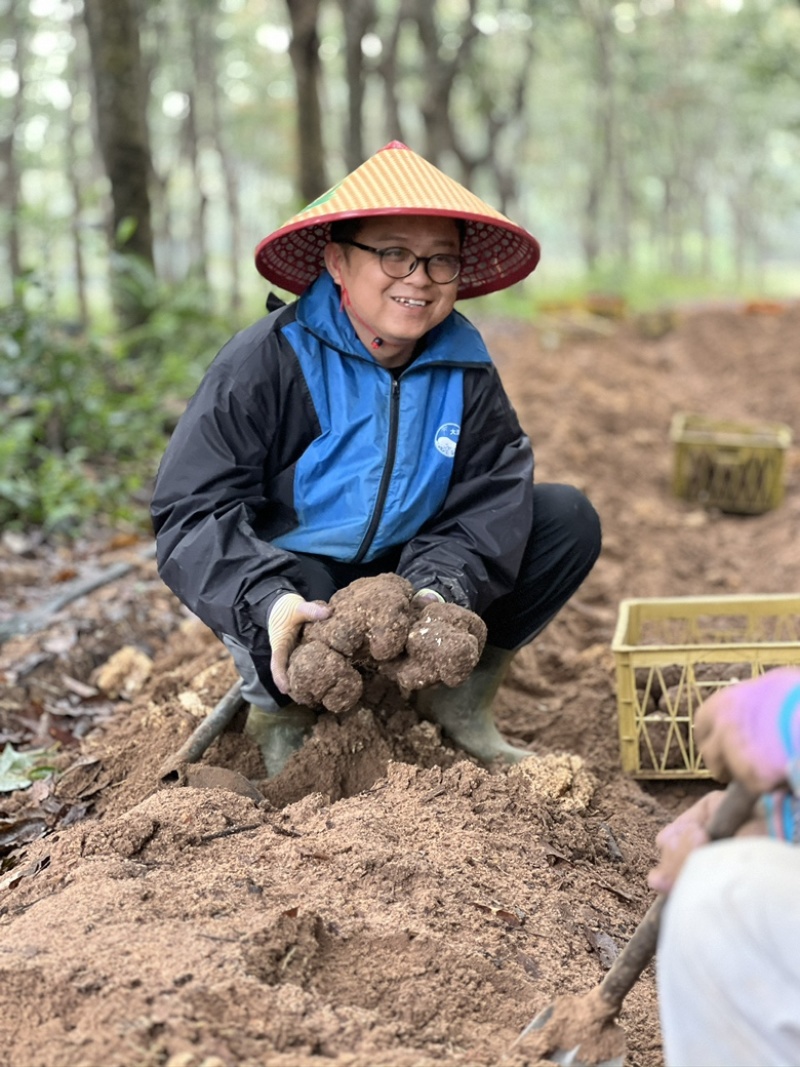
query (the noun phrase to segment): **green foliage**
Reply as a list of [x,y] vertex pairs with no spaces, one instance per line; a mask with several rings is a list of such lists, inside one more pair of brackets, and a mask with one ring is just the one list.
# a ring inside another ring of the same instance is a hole
[[17,287],[14,303],[0,309],[0,525],[7,527],[41,527],[44,532],[77,533],[86,522],[146,521],[146,491],[177,415],[228,331],[206,311],[206,295],[187,285],[174,292],[159,284],[141,268],[136,281],[147,294],[148,321],[134,331],[110,339],[90,336],[77,325],[57,321],[49,310],[47,295],[32,276]]

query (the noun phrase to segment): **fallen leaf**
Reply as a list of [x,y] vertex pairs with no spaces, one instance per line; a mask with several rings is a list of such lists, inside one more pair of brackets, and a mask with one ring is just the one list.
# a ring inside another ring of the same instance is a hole
[[15,555],[23,556],[31,552],[33,548],[33,543],[28,536],[9,530],[4,530],[2,536],[2,544]]
[[51,636],[42,641],[42,648],[51,654],[62,655],[70,651],[77,644],[77,635],[75,630],[73,629],[57,634]]
[[130,547],[139,543],[140,539],[139,536],[133,533],[119,533],[111,537],[107,545],[108,549],[116,549]]
[[9,742],[0,754],[0,792],[11,792],[29,787],[35,779],[44,777],[54,771],[52,767],[42,765],[42,758],[50,753],[46,750],[36,750],[22,753],[17,751]]
[[480,910],[493,915],[499,918],[508,925],[514,927],[520,927],[525,917],[525,913],[521,909],[515,908],[512,910],[499,905],[485,904],[473,901],[473,905]]
[[65,566],[56,572],[53,576],[52,581],[57,583],[61,583],[69,581],[75,578],[79,573],[77,569],[69,566]]
[[11,888],[24,878],[33,877],[49,866],[50,862],[50,857],[46,856],[23,868],[15,871],[0,882],[0,891]]
[[86,684],[66,674],[61,674],[62,682],[67,690],[80,697],[87,699],[99,695],[99,690],[95,687]]
[[595,931],[587,930],[586,935],[590,945],[596,953],[601,964],[606,970],[610,967],[619,954],[619,949],[613,938],[608,934],[602,931]]
[[33,817],[27,817],[22,819],[12,820],[0,819],[0,852],[7,853],[12,847],[16,847],[21,844],[27,844],[41,837],[47,832],[47,825],[45,820]]

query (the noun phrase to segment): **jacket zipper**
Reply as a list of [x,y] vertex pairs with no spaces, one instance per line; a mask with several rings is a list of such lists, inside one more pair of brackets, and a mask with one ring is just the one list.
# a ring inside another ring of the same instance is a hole
[[400,385],[399,380],[393,378],[390,402],[390,411],[387,455],[373,512],[367,529],[352,563],[360,563],[368,551],[373,541],[382,516],[396,457],[399,420],[399,407]]

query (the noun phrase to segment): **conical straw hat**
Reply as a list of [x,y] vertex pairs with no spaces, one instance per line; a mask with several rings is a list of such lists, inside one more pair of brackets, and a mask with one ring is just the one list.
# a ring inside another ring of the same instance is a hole
[[538,240],[403,144],[394,140],[260,243],[255,250],[256,268],[265,278],[289,292],[300,294],[325,269],[323,256],[331,222],[350,218],[389,215],[436,215],[466,220],[466,228],[462,251],[463,267],[459,279],[458,298],[474,297],[508,287],[533,272],[541,255]]

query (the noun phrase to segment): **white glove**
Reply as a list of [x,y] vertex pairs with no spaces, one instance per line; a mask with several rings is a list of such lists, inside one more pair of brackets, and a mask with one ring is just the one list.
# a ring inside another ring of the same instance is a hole
[[322,620],[329,617],[331,613],[327,605],[317,602],[308,602],[297,593],[286,593],[276,600],[269,614],[267,628],[272,653],[270,666],[273,679],[277,687],[283,694],[288,691],[288,666],[289,658],[298,640],[301,627],[305,622]]

